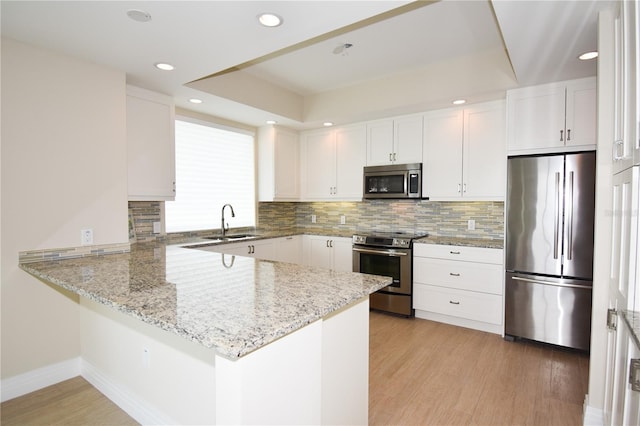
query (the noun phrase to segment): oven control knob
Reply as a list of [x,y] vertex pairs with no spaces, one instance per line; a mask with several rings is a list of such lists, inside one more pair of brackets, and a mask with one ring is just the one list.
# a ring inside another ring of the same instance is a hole
[[392,245],[395,246],[405,247],[409,245],[409,241],[405,239],[394,239]]
[[364,236],[354,235],[353,238],[353,243],[356,244],[365,244],[366,242],[366,237]]

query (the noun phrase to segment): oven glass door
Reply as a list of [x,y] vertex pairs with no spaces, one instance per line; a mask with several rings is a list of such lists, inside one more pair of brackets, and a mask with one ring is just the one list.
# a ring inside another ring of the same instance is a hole
[[354,271],[364,273],[392,277],[393,283],[381,290],[385,291],[404,294],[411,294],[411,257],[410,250],[394,250],[376,249],[354,246]]

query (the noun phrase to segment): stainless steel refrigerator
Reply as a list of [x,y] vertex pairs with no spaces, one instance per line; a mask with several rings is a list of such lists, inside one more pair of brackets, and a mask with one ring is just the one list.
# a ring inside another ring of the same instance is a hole
[[569,153],[571,154],[512,157],[508,159],[508,178],[506,216],[505,338],[510,339],[519,337],[582,350],[589,350],[590,345],[595,191],[595,152]]

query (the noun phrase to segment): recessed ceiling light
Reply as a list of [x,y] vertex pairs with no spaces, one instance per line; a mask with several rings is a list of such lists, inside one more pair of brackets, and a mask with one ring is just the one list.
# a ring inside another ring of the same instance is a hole
[[328,127],[330,127],[334,125],[334,123],[332,122],[326,121],[328,122],[324,122],[323,125],[323,126]]
[[264,26],[269,27],[276,27],[282,24],[283,21],[281,17],[275,14],[271,13],[263,13],[257,16],[260,23]]
[[277,123],[277,121],[273,120],[268,120],[267,119],[266,124],[268,124],[272,125]]
[[582,54],[578,57],[581,60],[589,60],[598,57],[598,52],[596,51],[592,51],[590,52],[586,52]]
[[128,17],[133,20],[139,22],[147,22],[151,20],[151,15],[145,11],[133,9],[131,9],[126,12]]
[[459,100],[454,100],[452,103],[455,105],[461,105],[466,103],[466,100],[462,99],[457,99]]
[[155,67],[161,70],[168,71],[174,70],[176,68],[172,65],[167,63],[157,63],[156,62]]
[[334,48],[333,53],[334,54],[345,54],[346,56],[346,49],[353,47],[353,44],[351,43],[343,43]]
[[193,103],[194,104],[200,104],[204,102],[200,99],[195,98],[191,98],[190,100],[189,98],[189,102]]

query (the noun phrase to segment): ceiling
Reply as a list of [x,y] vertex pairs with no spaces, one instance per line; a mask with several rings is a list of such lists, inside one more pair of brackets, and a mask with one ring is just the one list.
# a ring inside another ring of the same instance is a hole
[[[446,107],[453,99],[462,97],[473,103],[502,97],[509,88],[595,75],[597,61],[577,61],[578,54],[597,48],[597,12],[614,4],[604,0],[557,1],[496,0],[388,1],[0,1],[2,36],[96,62],[126,72],[128,83],[173,96],[179,107],[259,127],[269,118],[296,129],[319,127],[326,120],[339,124]],[[267,10],[283,17],[283,24],[272,29],[258,25],[257,15]],[[151,15],[150,22],[137,22],[126,16],[129,9],[143,10]],[[158,71],[153,63],[170,62],[177,68],[169,72]],[[199,106],[187,102],[192,97],[204,100]]]

